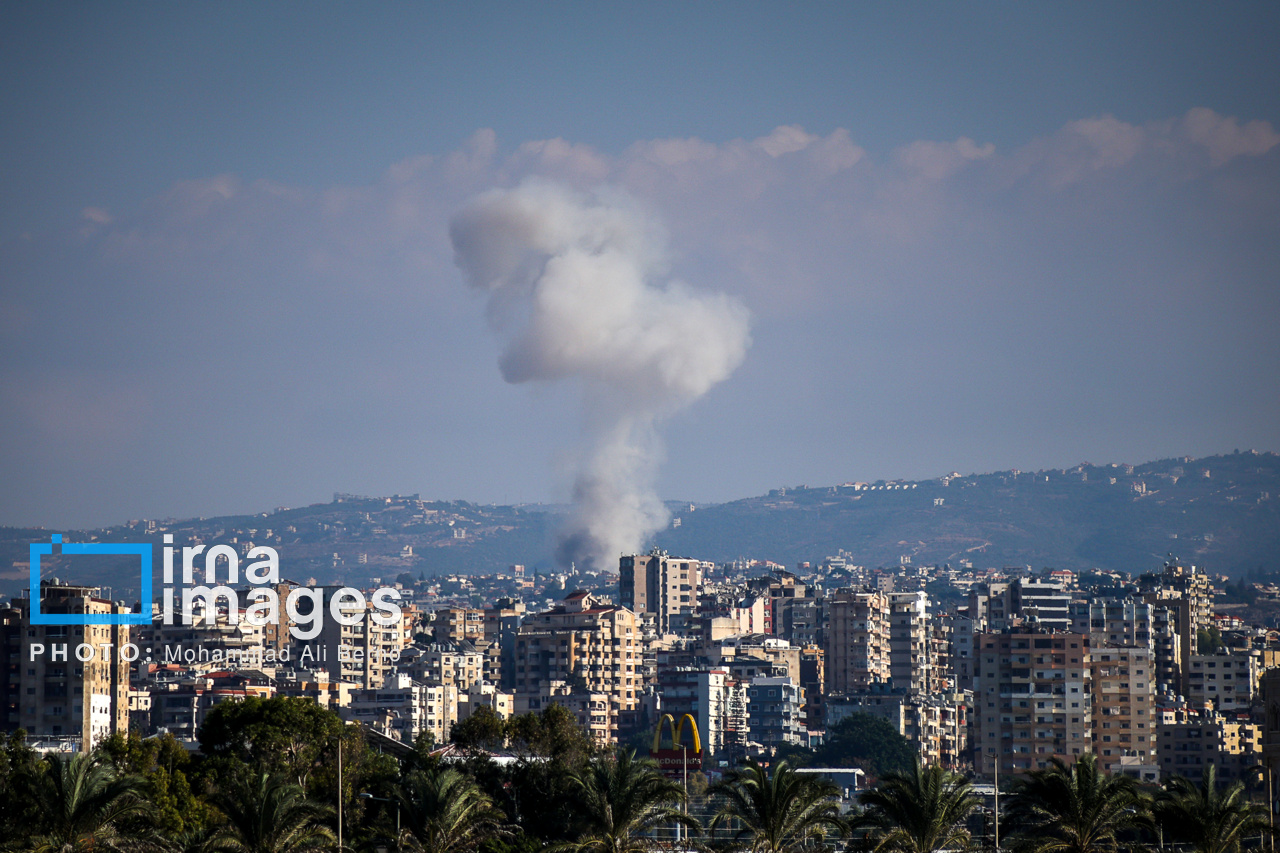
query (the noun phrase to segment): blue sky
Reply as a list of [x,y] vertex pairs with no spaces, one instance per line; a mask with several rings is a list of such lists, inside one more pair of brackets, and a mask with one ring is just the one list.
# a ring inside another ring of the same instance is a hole
[[1272,4],[564,4],[6,4],[0,7],[0,408],[0,524],[99,525],[129,518],[248,511],[319,501],[335,490],[507,502],[566,499],[585,413],[576,381],[507,385],[496,367],[504,343],[454,265],[448,222],[475,194],[541,177],[585,193],[622,191],[668,231],[668,271],[700,292],[727,294],[751,312],[751,347],[733,375],[659,424],[665,450],[655,484],[663,497],[722,500],[784,485],[1207,454],[1241,448],[1279,449],[1280,183],[1280,14]]

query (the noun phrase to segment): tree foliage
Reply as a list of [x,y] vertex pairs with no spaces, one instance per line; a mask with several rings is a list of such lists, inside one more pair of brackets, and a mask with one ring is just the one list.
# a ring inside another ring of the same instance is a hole
[[581,820],[578,839],[567,847],[579,853],[632,853],[652,849],[656,844],[653,834],[658,827],[678,824],[695,833],[701,829],[697,821],[684,813],[680,807],[685,798],[682,788],[662,775],[653,760],[637,758],[632,750],[620,750],[614,753],[597,755],[572,780],[577,793]]
[[450,736],[454,744],[463,749],[475,751],[484,750],[499,750],[505,747],[508,729],[507,721],[491,708],[483,705],[478,708],[466,719],[452,726]]
[[826,837],[832,833],[845,834],[849,828],[840,815],[838,788],[828,780],[800,774],[784,761],[776,763],[771,771],[753,760],[745,766],[733,769],[724,780],[709,788],[710,794],[724,797],[725,803],[712,820],[710,827],[713,836],[722,827],[731,832],[730,843],[734,849],[762,853],[792,853],[824,845]]
[[308,853],[330,849],[336,840],[335,835],[323,822],[331,810],[307,798],[302,787],[283,775],[259,772],[234,776],[226,780],[211,798],[226,818],[226,823],[214,836],[213,847],[232,853]]
[[30,794],[38,816],[31,850],[39,852],[76,853],[83,850],[140,850],[149,847],[150,832],[128,831],[132,819],[151,815],[152,808],[146,797],[145,782],[141,777],[119,774],[105,756],[80,753],[66,757],[51,753],[42,762],[44,771],[32,777]]
[[1007,813],[1008,822],[1016,828],[1011,838],[1015,849],[1029,853],[1110,853],[1118,848],[1118,837],[1122,832],[1142,826],[1147,822],[1148,804],[1132,778],[1122,775],[1104,776],[1093,755],[1085,754],[1070,766],[1055,757],[1048,769],[1032,771],[1029,776],[1014,781]]
[[858,823],[870,828],[875,850],[899,853],[933,853],[946,849],[965,849],[971,838],[963,823],[979,803],[967,779],[937,765],[923,768],[917,759],[910,773],[892,772],[882,777],[875,786],[862,794],[860,800],[865,810]]
[[789,763],[798,766],[839,767],[858,767],[874,778],[892,772],[910,772],[916,757],[916,748],[884,718],[864,713],[854,713],[828,728],[826,742],[815,750],[794,748],[782,753]]
[[169,734],[143,740],[135,731],[128,736],[116,734],[105,739],[98,747],[102,759],[110,761],[118,774],[135,776],[145,781],[146,796],[154,808],[153,820],[158,829],[168,835],[197,832],[211,820],[210,809],[195,795],[189,780],[193,762],[189,753]]
[[1242,782],[1238,781],[1220,790],[1217,782],[1215,765],[1209,764],[1204,769],[1200,783],[1196,784],[1182,777],[1175,777],[1165,782],[1165,789],[1155,803],[1154,814],[1169,840],[1190,845],[1196,853],[1237,853],[1246,837],[1270,832],[1270,823],[1266,808],[1249,802]]
[[242,701],[221,703],[212,707],[197,735],[205,760],[203,768],[208,779],[250,771],[282,774],[303,788],[310,797],[326,802],[338,801],[338,747],[341,742],[343,773],[342,803],[352,803],[356,792],[395,776],[394,760],[370,751],[360,725],[346,725],[338,715],[306,699],[290,697],[248,698]]
[[494,805],[491,799],[472,778],[455,769],[437,766],[412,772],[397,789],[395,799],[401,813],[402,825],[402,842],[412,849],[435,853],[467,853],[476,849],[501,828],[504,815]]

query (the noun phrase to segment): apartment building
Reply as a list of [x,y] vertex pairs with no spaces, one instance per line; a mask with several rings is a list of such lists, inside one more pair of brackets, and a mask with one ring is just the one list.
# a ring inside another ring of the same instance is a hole
[[398,672],[408,674],[420,681],[450,685],[461,691],[465,691],[473,684],[484,681],[485,668],[484,657],[471,642],[438,640],[427,644],[412,646],[403,651],[396,666]]
[[515,671],[514,652],[516,635],[528,610],[523,602],[503,597],[484,610],[484,630],[487,646],[483,649],[485,656],[485,679],[507,691],[514,690]]
[[658,632],[663,634],[672,632],[687,633],[689,619],[696,612],[702,572],[702,562],[692,559],[671,557],[664,551],[656,548],[646,555],[627,555],[620,558],[619,566],[620,604],[636,614],[653,614]]
[[346,624],[330,616],[332,598],[344,587],[326,586],[321,588],[323,593],[321,606],[327,616],[321,624],[320,633],[315,638],[294,641],[295,660],[301,665],[328,670],[332,680],[351,683],[364,690],[379,689],[387,677],[394,673],[399,653],[410,642],[412,634],[412,616],[405,610],[400,620],[388,625],[379,624],[370,605],[361,613],[347,613],[355,624]]
[[451,685],[419,681],[404,673],[397,673],[387,678],[379,688],[360,690],[353,695],[349,705],[340,711],[344,718],[358,721],[391,738],[410,744],[423,732],[430,733],[437,744],[445,742],[453,725],[458,719],[458,689]]
[[[577,591],[571,594],[558,606],[546,612],[526,616],[515,638],[515,689],[517,713],[539,709],[564,694],[550,690],[552,681],[571,686],[572,692],[607,697],[603,729],[593,723],[592,729],[608,741],[616,740],[619,727],[627,725],[637,708],[642,685],[637,672],[641,651],[635,613],[623,607],[599,604],[588,592]],[[596,717],[600,714],[586,713],[586,717]]]
[[959,769],[969,744],[969,709],[973,701],[969,693],[938,693],[930,695],[914,694],[900,689],[828,697],[826,708],[826,724],[828,728],[855,713],[864,713],[884,719],[917,748],[924,765],[940,764],[945,767]]
[[433,634],[437,641],[449,641],[456,642],[463,641],[474,644],[481,642],[486,639],[486,612],[481,609],[456,607],[458,608],[442,608],[434,611]]
[[803,689],[789,677],[759,677],[750,680],[748,687],[747,713],[750,739],[766,748],[807,744],[807,732],[802,721],[805,700]]
[[1262,729],[1261,733],[1262,747],[1265,765],[1272,774],[1280,770],[1280,668],[1267,668],[1262,674],[1260,680],[1260,688],[1262,711]]
[[662,699],[662,712],[671,714],[676,719],[687,713],[692,715],[698,726],[705,757],[740,754],[748,736],[748,683],[733,677],[727,669],[718,667],[702,668],[689,666],[665,668],[659,672],[658,692]]
[[1164,608],[1168,612],[1157,614],[1153,611],[1153,622],[1166,639],[1156,638],[1161,684],[1168,684],[1169,691],[1185,695],[1190,691],[1189,668],[1191,656],[1199,651],[1197,644],[1197,631],[1208,629],[1213,623],[1213,588],[1208,576],[1194,566],[1186,566],[1175,560],[1165,563],[1162,572],[1142,575],[1139,580],[1143,600],[1158,608]]
[[1000,773],[1015,774],[1048,767],[1054,757],[1070,762],[1091,751],[1091,737],[1093,720],[1089,634],[1066,632],[1047,632],[1036,628],[1012,627],[1001,633],[984,633],[975,637],[974,746],[976,768],[980,774],[992,775],[998,760]]
[[842,589],[835,592],[828,605],[829,615],[826,652],[827,693],[852,693],[865,692],[890,681],[892,675],[890,651],[890,614],[888,597],[884,592]]
[[[25,729],[30,736],[64,740],[86,750],[113,733],[127,734],[129,727],[129,664],[120,657],[120,648],[131,640],[129,625],[31,625],[31,601],[18,597],[0,619],[6,668],[3,712],[8,730]],[[116,615],[130,612],[126,606],[101,598],[99,588],[61,583],[54,579],[41,582],[41,613],[85,615]],[[89,652],[87,659],[81,659],[76,650]]]
[[1250,713],[1257,692],[1261,673],[1261,651],[1238,649],[1211,654],[1193,654],[1186,670],[1186,701],[1193,707],[1210,707],[1225,714]]
[[933,689],[932,642],[928,594],[922,590],[911,592],[892,592],[887,594],[889,613],[889,651],[891,680],[895,686],[916,693],[927,693]]
[[1090,633],[1092,648],[1138,647],[1151,649],[1155,648],[1152,620],[1153,606],[1147,602],[1136,598],[1108,599],[1095,598],[1090,601],[1072,604],[1072,630],[1078,633]]
[[1071,595],[1065,591],[1060,583],[1019,578],[1011,584],[1009,590],[1011,597],[1012,611],[1028,621],[1033,621],[1045,628],[1061,631],[1071,631],[1071,618],[1070,613]]
[[1109,773],[1121,773],[1125,758],[1138,759],[1137,764],[1154,766],[1156,762],[1155,674],[1154,652],[1148,647],[1124,646],[1104,646],[1090,649],[1090,667],[1093,695],[1093,750],[1101,767]]
[[1262,760],[1262,727],[1244,719],[1229,717],[1207,708],[1202,710],[1186,707],[1162,711],[1157,730],[1157,755],[1162,777],[1182,776],[1198,782],[1205,767],[1211,764],[1216,767],[1217,779],[1224,783],[1245,779]]
[[1025,622],[1034,622],[1047,629],[1065,631],[1072,630],[1071,595],[1065,591],[1060,583],[1019,578],[1011,582],[987,583],[970,593],[968,613],[973,619],[984,621],[992,631],[1003,630]]

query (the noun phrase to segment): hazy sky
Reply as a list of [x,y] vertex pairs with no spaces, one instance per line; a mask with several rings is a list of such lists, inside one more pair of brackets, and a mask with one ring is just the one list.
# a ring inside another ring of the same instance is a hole
[[655,268],[700,300],[727,298],[750,312],[750,346],[736,371],[658,426],[666,452],[656,483],[665,498],[721,501],[786,485],[1107,462],[1280,447],[1280,7],[1273,3],[805,3],[107,4],[6,2],[0,16],[0,524],[99,525],[133,518],[251,512],[328,500],[334,491],[500,502],[566,500],[589,421],[579,380],[504,382],[492,307],[462,279],[449,238],[450,220],[479,193],[537,180],[620,200],[666,230]]

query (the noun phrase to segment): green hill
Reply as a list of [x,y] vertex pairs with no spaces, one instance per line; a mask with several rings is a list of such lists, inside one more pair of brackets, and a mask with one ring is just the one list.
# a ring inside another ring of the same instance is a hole
[[[743,558],[768,559],[791,566],[844,552],[851,562],[871,566],[892,565],[905,558],[918,565],[970,562],[976,568],[1024,565],[1073,569],[1100,568],[1132,572],[1151,570],[1170,553],[1217,573],[1239,575],[1252,569],[1280,570],[1280,455],[1250,451],[1198,459],[1176,458],[1136,465],[1082,465],[1067,469],[948,475],[937,479],[780,488],[762,496],[713,505],[670,504],[674,522],[654,537],[654,544],[681,555],[720,562]],[[425,573],[488,573],[518,562],[533,568],[550,568],[554,534],[565,506],[501,506],[422,500],[415,495],[374,498],[335,496],[334,502],[247,516],[131,523],[97,531],[65,531],[69,541],[151,541],[159,546],[163,532],[174,533],[179,545],[192,535],[209,545],[225,542],[268,544],[277,548],[286,577],[324,582]],[[22,587],[29,542],[46,539],[52,530],[0,528],[0,592],[11,593]],[[79,580],[105,582],[119,577],[118,568],[107,563]]]

